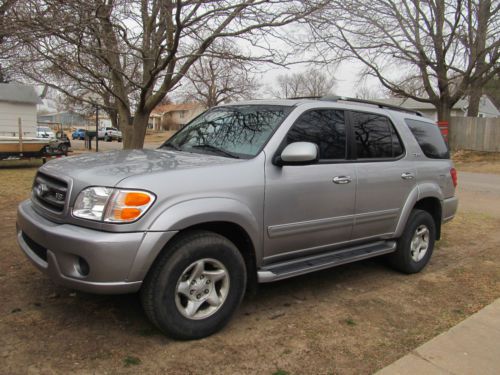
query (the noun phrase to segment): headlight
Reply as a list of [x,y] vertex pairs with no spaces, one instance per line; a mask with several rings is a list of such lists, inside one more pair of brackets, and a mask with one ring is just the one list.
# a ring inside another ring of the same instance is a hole
[[97,221],[120,223],[132,222],[140,218],[154,202],[155,196],[151,193],[143,191],[114,189],[105,187],[90,187],[81,191],[76,200],[73,210],[73,216],[86,219]]

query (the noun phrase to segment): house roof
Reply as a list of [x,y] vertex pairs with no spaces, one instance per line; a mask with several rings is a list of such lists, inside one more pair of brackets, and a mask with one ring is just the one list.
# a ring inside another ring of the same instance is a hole
[[[374,101],[390,105],[399,106],[401,107],[418,111],[423,111],[427,110],[434,111],[436,110],[435,106],[431,103],[422,102],[409,98],[385,98],[383,99],[374,99]],[[479,111],[482,112],[491,114],[500,115],[500,113],[494,105],[491,100],[486,94],[481,97]],[[468,98],[463,98],[458,101],[453,107],[454,110],[461,110],[466,111],[468,106]]]
[[33,104],[41,104],[42,102],[35,90],[32,86],[14,83],[10,83],[6,84],[2,83],[0,85],[0,102],[24,103]]
[[196,109],[202,107],[200,104],[196,103],[183,103],[179,104],[165,104],[157,106],[152,112],[154,114],[162,114],[175,111],[184,111]]

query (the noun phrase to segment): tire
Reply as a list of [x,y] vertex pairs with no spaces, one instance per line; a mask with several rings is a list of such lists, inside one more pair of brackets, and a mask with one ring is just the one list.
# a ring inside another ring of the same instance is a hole
[[118,138],[117,142],[118,141],[120,144],[122,142],[122,138]]
[[220,330],[226,325],[241,302],[246,288],[246,268],[242,255],[234,244],[226,238],[213,232],[197,230],[181,234],[166,247],[155,262],[144,282],[141,291],[141,299],[144,310],[149,319],[164,333],[172,338],[184,340],[199,339],[210,335]]
[[68,145],[66,144],[60,144],[59,147],[58,146],[60,152],[66,155],[68,152]]
[[[436,235],[436,226],[433,217],[426,211],[414,209],[411,213],[404,230],[402,236],[398,239],[396,252],[388,255],[388,258],[393,268],[404,273],[409,274],[420,272],[428,263],[432,255],[434,247]],[[412,245],[413,239],[416,242]]]

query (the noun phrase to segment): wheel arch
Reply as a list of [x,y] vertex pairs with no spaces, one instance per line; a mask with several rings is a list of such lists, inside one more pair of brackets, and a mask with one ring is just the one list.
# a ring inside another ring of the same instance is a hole
[[160,254],[168,248],[169,243],[179,236],[193,230],[207,230],[222,235],[234,243],[243,256],[248,273],[248,289],[252,290],[257,281],[257,268],[262,257],[261,250],[262,239],[259,233],[260,224],[251,211],[243,202],[227,198],[201,198],[178,203],[163,210],[149,226],[148,231],[155,238],[153,246],[149,245],[140,250],[136,259],[141,259],[140,264],[134,265],[134,270],[141,270],[141,272],[134,272],[133,277],[138,278],[145,277]]
[[433,218],[436,226],[436,239],[439,240],[441,235],[442,211],[442,201],[443,197],[439,188],[433,184],[424,184],[415,187],[410,193],[403,207],[395,232],[394,237],[400,237],[402,234],[412,210],[415,209],[420,209],[429,212]]
[[239,250],[243,257],[247,271],[247,290],[254,291],[257,285],[257,276],[256,253],[254,245],[250,236],[243,227],[233,222],[223,221],[213,221],[211,222],[206,222],[193,225],[182,230],[172,238],[192,230],[204,230],[216,233],[230,240]]
[[237,223],[225,221],[208,221],[191,225],[176,231],[162,232],[151,232],[153,235],[143,249],[140,249],[133,266],[129,273],[129,278],[135,280],[144,280],[159,258],[165,251],[168,251],[169,245],[178,238],[185,236],[190,232],[202,230],[213,232],[222,236],[233,242],[240,252],[244,260],[247,271],[247,290],[252,292],[255,291],[257,284],[257,270],[255,246],[250,236],[244,228]]

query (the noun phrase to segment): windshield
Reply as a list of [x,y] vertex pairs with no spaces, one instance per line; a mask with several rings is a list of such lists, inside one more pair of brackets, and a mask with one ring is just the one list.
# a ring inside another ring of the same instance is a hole
[[244,105],[238,106],[217,107],[209,110],[195,119],[176,134],[162,146],[190,152],[209,153],[227,157],[244,158],[250,158],[256,156],[276,129],[291,111],[292,107],[269,105]]

